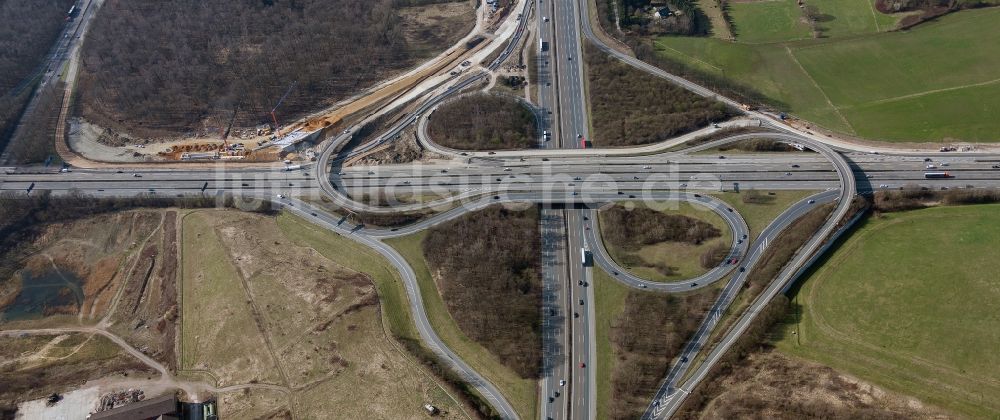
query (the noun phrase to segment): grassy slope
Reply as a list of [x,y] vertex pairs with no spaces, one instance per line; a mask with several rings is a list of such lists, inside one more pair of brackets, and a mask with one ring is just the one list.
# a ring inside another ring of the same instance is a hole
[[[951,95],[938,93],[887,102],[875,102],[942,89],[949,89],[997,80],[996,68],[1000,65],[1000,32],[995,29],[1000,9],[982,9],[956,13],[905,32],[879,33],[894,24],[882,18],[871,18],[871,27],[862,19],[864,5],[848,3],[855,0],[838,0],[820,7],[822,11],[836,18],[820,25],[828,27],[828,39],[808,39],[751,46],[746,31],[759,25],[750,17],[744,17],[742,42],[731,43],[711,38],[662,37],[656,41],[661,53],[707,72],[732,78],[784,104],[798,116],[831,129],[889,141],[939,141],[947,137],[976,141],[999,141],[996,133],[1000,125],[993,116],[997,111],[995,95],[974,88],[953,91]],[[733,14],[738,28],[742,19]]]
[[345,267],[370,275],[376,283],[384,319],[392,332],[402,337],[419,340],[419,335],[416,330],[410,314],[408,301],[403,284],[389,262],[376,252],[347,238],[321,230],[317,230],[315,226],[296,216],[282,212],[277,219],[278,227],[298,245],[311,247],[327,258]]
[[997,416],[1000,412],[1000,352],[1000,333],[995,324],[1000,312],[995,303],[1000,296],[995,276],[1000,269],[994,246],[1000,235],[1000,205],[937,208],[891,214],[880,220],[869,220],[838,249],[826,263],[804,283],[795,300],[803,306],[800,322],[787,326],[798,333],[787,332],[777,346],[783,351],[815,360],[881,385],[975,417]]
[[[753,240],[781,213],[787,209],[793,204],[819,191],[799,190],[780,190],[774,191],[774,201],[766,204],[745,204],[739,194],[733,192],[717,193],[710,194],[728,203],[743,217],[749,228],[750,232],[749,239]],[[758,190],[763,194],[768,194],[767,190]]]
[[537,399],[536,384],[534,380],[520,378],[514,371],[501,364],[498,358],[463,333],[448,312],[447,307],[437,289],[423,255],[421,244],[426,231],[404,237],[384,241],[395,248],[406,260],[416,273],[428,318],[439,337],[469,365],[497,386],[522,418],[535,417],[537,410]]
[[[677,242],[665,242],[645,246],[634,252],[623,250],[605,240],[605,245],[609,253],[620,265],[625,261],[634,260],[629,254],[635,255],[651,263],[661,262],[676,269],[676,274],[669,276],[665,276],[654,267],[637,265],[623,266],[633,273],[643,278],[655,281],[675,281],[698,276],[708,271],[700,265],[700,258],[708,249],[717,244],[722,243],[727,246],[731,245],[731,232],[727,223],[718,215],[701,207],[696,207],[687,203],[680,203],[676,209],[671,208],[675,202],[664,203],[664,208],[660,209],[664,214],[688,216],[711,224],[720,230],[720,236],[706,241],[699,245],[693,245]],[[634,203],[621,203],[626,205]],[[601,229],[605,229],[603,223]]]

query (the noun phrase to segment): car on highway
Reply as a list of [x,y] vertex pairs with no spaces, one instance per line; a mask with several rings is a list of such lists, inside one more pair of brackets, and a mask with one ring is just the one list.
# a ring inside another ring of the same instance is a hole
[[785,172],[785,175],[788,176],[792,175],[791,172]]
[[284,199],[285,197],[285,196],[281,194],[277,194],[276,197],[279,199]]
[[586,366],[587,365],[583,362],[580,363],[580,368],[585,368]]
[[738,258],[731,258],[728,262],[728,264],[733,265],[737,263],[738,262]]
[[807,203],[810,204],[814,204],[815,202],[815,200],[808,200]]
[[697,287],[698,285],[698,283],[694,282],[692,283],[691,283],[690,287]]
[[142,177],[142,175],[138,173],[133,173],[132,176],[135,177]]
[[510,172],[512,169],[508,167],[507,167],[503,169],[503,171],[508,172]]
[[740,267],[739,270],[739,272],[745,272],[745,267]]
[[543,17],[543,21],[545,22],[549,22],[550,18],[549,20],[549,17]]
[[927,169],[936,169],[937,167],[936,165],[932,164],[928,164],[924,167]]
[[642,169],[647,169],[645,170],[651,169],[651,166],[650,166],[646,165],[648,166],[643,166]]
[[559,383],[560,386],[564,386],[566,385],[566,381],[563,379],[564,380],[560,380]]
[[580,299],[579,302],[580,305],[584,305],[584,300],[582,299]]
[[992,168],[995,169],[1000,169],[1000,164],[996,164],[992,165]]
[[798,164],[792,164],[791,167],[794,168],[800,168],[800,165]]

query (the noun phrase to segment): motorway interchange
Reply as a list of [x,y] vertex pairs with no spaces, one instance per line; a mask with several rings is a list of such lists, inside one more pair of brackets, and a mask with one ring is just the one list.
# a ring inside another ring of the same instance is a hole
[[[580,140],[590,138],[582,59],[581,39],[589,40],[605,52],[637,68],[739,109],[737,103],[615,50],[593,34],[584,1],[521,0],[516,7],[522,17],[499,57],[475,77],[451,80],[448,88],[425,92],[417,111],[370,143],[345,151],[354,127],[326,141],[317,163],[291,172],[280,168],[220,167],[216,169],[183,170],[146,167],[93,169],[5,168],[0,178],[0,191],[23,193],[82,193],[99,196],[234,194],[252,200],[267,200],[318,225],[370,247],[389,259],[404,280],[416,326],[426,346],[456,371],[506,419],[534,413],[517,413],[498,388],[467,364],[437,336],[425,312],[413,269],[383,239],[410,234],[497,203],[528,202],[542,205],[543,281],[543,368],[539,386],[539,417],[545,419],[596,419],[595,336],[593,270],[603,270],[627,287],[670,294],[727,282],[700,327],[676,359],[645,413],[646,418],[667,418],[677,410],[689,390],[696,386],[734,341],[747,329],[757,312],[789,285],[848,217],[855,194],[913,184],[935,188],[993,187],[1000,183],[1000,171],[994,168],[1000,155],[969,153],[932,153],[864,148],[794,130],[765,113],[745,112],[748,119],[768,132],[724,137],[693,147],[683,147],[687,138],[663,142],[662,147],[604,150],[580,149]],[[490,154],[445,150],[423,135],[419,141],[446,157],[431,164],[416,163],[374,166],[341,166],[346,158],[362,154],[397,137],[399,132],[430,114],[435,106],[496,69],[515,50],[516,41],[526,33],[528,20],[534,22],[533,32],[548,43],[538,55],[538,107],[543,111],[539,129],[552,133],[552,141],[541,141],[539,149]],[[729,226],[734,240],[725,263],[696,278],[672,283],[652,282],[629,273],[612,260],[598,235],[596,208],[611,202],[632,201],[687,202],[718,214]],[[725,332],[714,348],[703,347],[769,243],[781,230],[813,208],[826,203],[837,203],[834,212],[803,248]],[[789,207],[751,241],[749,227],[737,211],[705,193],[738,188],[814,190],[819,192]],[[334,215],[314,204],[322,196],[346,212],[389,213],[438,209],[433,215],[411,225],[392,229],[375,229],[352,223],[345,215]],[[765,138],[805,147],[805,152],[724,154],[716,148],[751,138]],[[373,206],[356,198],[380,193],[440,196],[434,201]],[[926,179],[927,158],[953,176],[943,179]]]

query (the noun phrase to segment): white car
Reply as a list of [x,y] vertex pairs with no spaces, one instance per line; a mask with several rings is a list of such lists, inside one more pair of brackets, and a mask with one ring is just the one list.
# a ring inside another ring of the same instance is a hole
[[284,199],[285,197],[285,196],[281,194],[277,194],[276,198],[277,197],[279,199]]
[[560,380],[559,383],[560,386],[564,386],[566,385],[566,381],[564,380]]
[[927,164],[925,168],[928,169],[934,169],[937,167],[933,164]]
[[651,166],[643,166],[642,170],[643,169],[647,170],[652,168],[651,167]]
[[549,18],[547,17],[543,17],[543,21],[545,22],[549,22]]

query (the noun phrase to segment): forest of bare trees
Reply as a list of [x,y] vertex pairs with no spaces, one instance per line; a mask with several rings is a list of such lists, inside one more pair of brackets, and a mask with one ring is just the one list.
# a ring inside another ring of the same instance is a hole
[[612,393],[608,415],[613,419],[635,419],[640,418],[656,391],[661,380],[665,377],[673,359],[677,356],[689,337],[694,333],[713,300],[715,294],[707,292],[684,296],[655,294],[647,292],[630,291],[626,298],[623,310],[612,322],[611,338],[614,352],[615,362],[611,377]]
[[1,0],[0,5],[0,50],[0,151],[5,147],[19,117],[44,69],[41,65],[65,23],[65,17],[74,0]]
[[22,117],[21,128],[17,133],[16,137],[11,138],[7,150],[10,154],[10,163],[15,164],[37,163],[45,161],[48,157],[55,155],[55,141],[54,136],[57,126],[65,88],[65,83],[60,81],[46,85],[37,92],[38,102],[33,112],[27,113]]
[[[225,2],[136,0],[106,0],[89,33],[82,52],[79,107],[82,116],[102,125],[143,136],[220,133],[228,126],[250,126],[271,121],[269,113],[286,91],[290,92],[277,111],[279,122],[290,120],[355,94],[391,74],[411,67],[429,51],[412,52],[399,16],[401,6],[428,3],[418,0],[238,0]],[[464,34],[461,26],[442,25],[446,38],[456,40]]]
[[522,211],[512,211],[499,206],[493,206],[431,229],[423,241],[422,248],[433,273],[440,276],[438,282],[442,295],[451,315],[465,334],[497,356],[503,364],[524,378],[536,378],[539,373],[541,358],[541,300],[539,215],[537,209]]
[[645,245],[649,245],[667,241],[680,242],[696,245],[721,235],[721,231],[711,224],[688,216],[667,214],[645,207],[637,207],[633,209],[628,209],[620,205],[616,205],[601,211],[602,234],[604,239],[617,247],[628,250],[635,250]]
[[602,146],[627,146],[658,142],[684,132],[692,131],[713,122],[728,118],[731,112],[720,102],[696,95],[663,79],[645,73],[611,57],[587,42],[586,47],[587,76],[589,83],[591,109],[594,131],[594,142]]
[[536,118],[532,112],[513,98],[487,94],[477,94],[461,98],[441,106],[434,112],[428,127],[430,136],[437,143],[450,148],[465,150],[523,149],[532,147],[538,134]]

